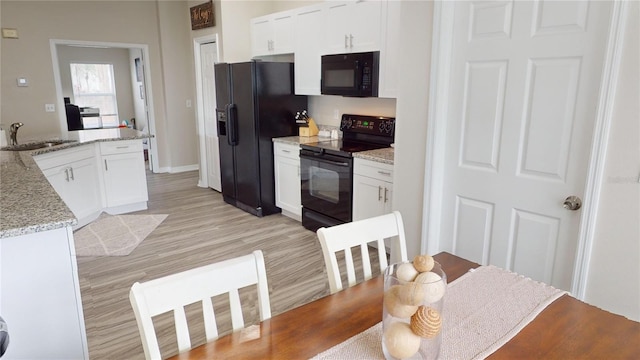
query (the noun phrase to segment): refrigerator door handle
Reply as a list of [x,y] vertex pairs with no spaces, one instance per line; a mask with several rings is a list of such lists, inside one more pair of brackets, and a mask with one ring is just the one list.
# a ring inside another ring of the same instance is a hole
[[234,146],[238,144],[237,138],[237,134],[236,113],[237,109],[235,104],[227,104],[225,108],[227,115],[227,141],[230,146]]

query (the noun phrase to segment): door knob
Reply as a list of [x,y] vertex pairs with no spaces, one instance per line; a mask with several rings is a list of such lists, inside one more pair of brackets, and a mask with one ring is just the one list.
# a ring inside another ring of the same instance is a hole
[[582,200],[579,197],[575,196],[570,196],[565,199],[563,206],[566,209],[574,211],[580,209],[582,204]]

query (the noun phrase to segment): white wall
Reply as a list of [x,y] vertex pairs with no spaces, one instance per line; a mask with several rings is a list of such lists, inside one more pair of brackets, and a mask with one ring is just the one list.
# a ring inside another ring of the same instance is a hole
[[[164,124],[167,136],[166,141],[170,150],[169,154],[170,166],[161,167],[161,171],[173,172],[198,169],[198,151],[196,130],[195,105],[195,85],[193,55],[191,42],[189,41],[191,28],[188,5],[186,1],[158,1],[158,18],[161,25],[159,29],[161,44],[162,69],[165,93],[164,97],[169,105],[169,101],[173,106],[165,106],[166,120]],[[178,17],[174,14],[185,14]]]
[[424,1],[404,1],[401,8],[402,26],[400,30],[400,50],[401,56],[399,68],[405,70],[400,72],[397,106],[396,113],[397,117],[395,145],[393,208],[401,213],[403,218],[409,258],[421,253],[421,236],[425,159],[427,132],[427,118],[429,91],[429,73],[430,63],[433,3]]
[[[353,98],[337,96],[308,96],[308,112],[317,124],[323,125],[336,126],[340,126],[340,118],[342,114],[351,114],[381,116],[396,117],[396,99],[370,98]],[[334,115],[335,111],[340,115],[337,119]]]
[[617,86],[613,116],[607,148],[606,165],[601,191],[601,197],[594,243],[590,263],[585,300],[592,304],[625,316],[636,321],[640,321],[640,125],[640,20],[640,3],[631,0],[625,33],[624,47],[620,73]]

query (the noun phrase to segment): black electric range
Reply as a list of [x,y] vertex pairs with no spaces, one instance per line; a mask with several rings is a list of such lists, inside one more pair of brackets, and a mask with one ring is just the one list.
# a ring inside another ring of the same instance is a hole
[[352,221],[353,165],[352,153],[389,147],[394,141],[395,118],[344,114],[341,121],[340,128],[343,134],[342,139],[302,144],[300,152],[301,177],[302,225],[315,232],[318,228],[332,226]]

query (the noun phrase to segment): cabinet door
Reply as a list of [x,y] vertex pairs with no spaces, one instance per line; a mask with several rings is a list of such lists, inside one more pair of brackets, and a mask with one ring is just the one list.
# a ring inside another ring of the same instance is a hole
[[351,10],[350,4],[346,2],[331,2],[331,4],[326,7],[327,15],[327,19],[325,28],[327,36],[327,53],[344,53],[350,51],[349,42],[350,44],[350,28],[349,24],[352,22],[350,10]]
[[275,17],[272,21],[273,36],[272,49],[272,54],[285,54],[294,52],[294,35],[293,31],[294,27],[293,16],[290,14],[282,14]]
[[327,41],[327,49],[328,53],[339,53],[354,52],[375,51],[380,50],[381,34],[381,24],[382,8],[383,2],[378,0],[364,0],[356,2],[340,2],[327,6],[327,19],[326,23]]
[[351,15],[350,19],[349,42],[350,51],[356,52],[373,51],[380,50],[381,34],[381,18],[383,2],[378,0],[366,0],[353,3],[349,5]]
[[71,191],[67,204],[78,219],[81,219],[98,212],[102,207],[101,201],[97,167],[95,158],[91,158],[72,163],[69,171]]
[[274,169],[276,193],[276,206],[294,215],[299,220],[301,216],[301,194],[300,171],[299,146],[276,143],[274,145]]
[[323,6],[307,7],[297,14],[295,20],[295,65],[294,69],[295,73],[295,93],[299,95],[320,95],[321,67],[321,52],[324,46],[326,40],[324,31],[318,31],[325,26],[325,18],[326,13]]
[[145,169],[143,156],[142,152],[127,153],[102,156],[105,190],[106,206],[111,207],[130,204],[147,201],[148,199]]
[[384,197],[386,182],[364,176],[354,175],[353,198],[353,212],[352,216],[354,221],[373,217],[384,214]]
[[97,212],[101,209],[101,203],[97,170],[94,158],[90,158],[70,163],[70,164],[49,169],[42,172],[67,206],[79,220]]
[[269,55],[271,50],[271,42],[273,37],[273,33],[272,24],[267,18],[258,18],[251,21],[251,34],[252,56],[256,56]]

